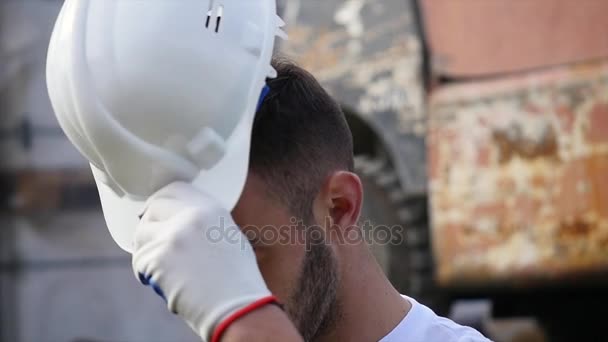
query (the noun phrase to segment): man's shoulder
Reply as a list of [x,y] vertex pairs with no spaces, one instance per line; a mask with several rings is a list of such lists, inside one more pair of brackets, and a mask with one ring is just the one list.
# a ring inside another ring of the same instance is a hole
[[408,313],[395,329],[379,342],[421,341],[436,342],[486,342],[490,341],[479,332],[473,328],[461,325],[445,317],[438,316],[429,308],[419,303],[415,299],[405,296],[403,297],[411,303],[411,308]]
[[490,340],[485,337],[478,331],[470,327],[461,325],[445,317],[438,316],[434,314],[435,317],[427,319],[422,325],[427,332],[428,338],[424,341],[443,341],[466,342],[486,342]]

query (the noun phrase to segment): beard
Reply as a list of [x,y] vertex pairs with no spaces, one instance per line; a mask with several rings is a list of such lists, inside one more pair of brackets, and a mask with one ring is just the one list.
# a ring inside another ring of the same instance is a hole
[[335,326],[341,314],[337,298],[338,278],[337,263],[331,249],[322,241],[312,241],[302,263],[300,274],[295,290],[287,302],[286,311],[305,341],[313,341],[331,331]]

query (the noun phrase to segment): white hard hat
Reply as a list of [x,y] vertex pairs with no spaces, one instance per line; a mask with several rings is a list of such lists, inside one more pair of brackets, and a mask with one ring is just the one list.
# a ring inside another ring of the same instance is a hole
[[97,184],[107,225],[115,241],[126,251],[132,251],[132,237],[144,201],[157,190],[174,181],[187,181],[215,196],[224,207],[231,210],[240,196],[247,175],[252,123],[266,78],[277,76],[270,64],[276,35],[284,34],[279,28],[284,24],[276,14],[276,0],[66,0],[57,19],[49,47],[47,63],[47,84],[52,105],[61,126],[70,140],[89,161]]

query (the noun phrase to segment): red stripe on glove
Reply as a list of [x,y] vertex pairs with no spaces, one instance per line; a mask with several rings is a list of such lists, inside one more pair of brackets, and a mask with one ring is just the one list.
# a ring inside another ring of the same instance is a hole
[[216,328],[211,338],[211,342],[219,342],[223,334],[232,323],[238,319],[268,304],[279,304],[278,299],[274,296],[269,296],[260,299],[238,310],[229,316],[221,322]]

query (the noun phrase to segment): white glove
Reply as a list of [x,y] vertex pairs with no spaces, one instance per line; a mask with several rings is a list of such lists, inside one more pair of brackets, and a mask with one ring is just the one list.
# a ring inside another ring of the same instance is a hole
[[[160,190],[148,200],[143,217],[135,232],[135,243],[133,255],[133,268],[136,274],[144,284],[153,286],[156,292],[165,298],[169,309],[186,321],[195,332],[205,341],[219,340],[219,336],[233,320],[258,307],[276,301],[268,289],[260,273],[252,247],[237,227],[228,211],[220,207],[214,200],[188,184],[182,183],[174,183]],[[223,218],[223,231],[229,231],[231,236],[219,236],[220,218]]]

